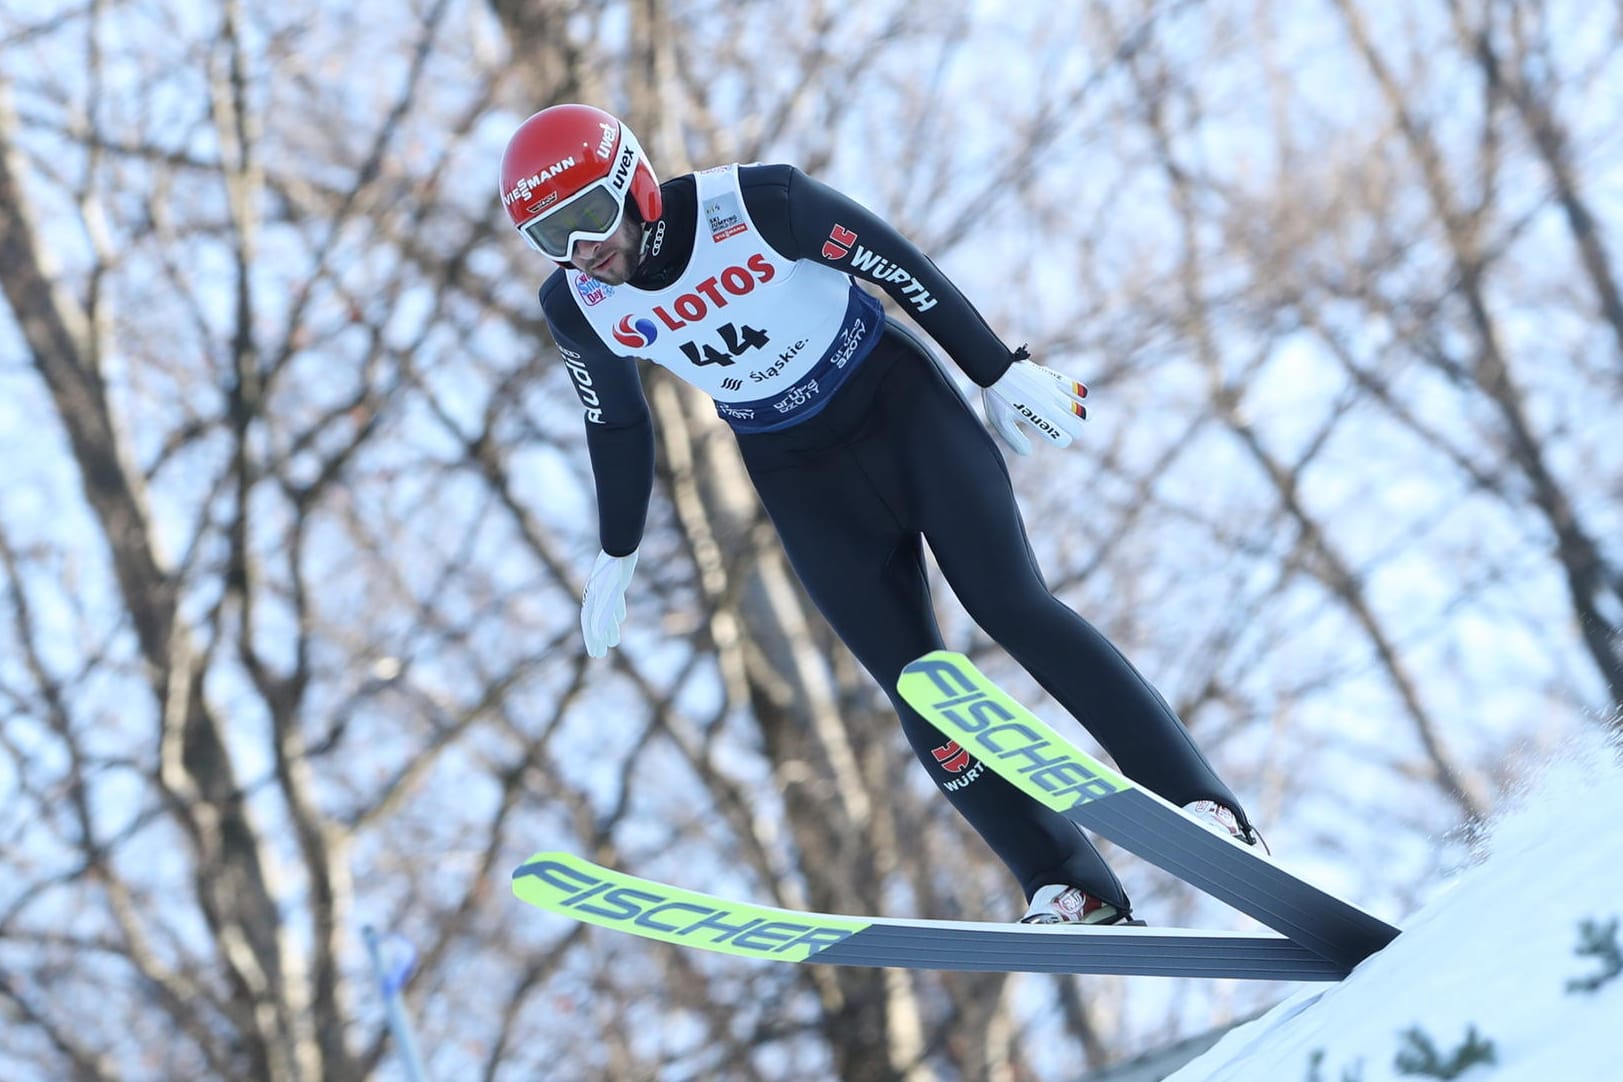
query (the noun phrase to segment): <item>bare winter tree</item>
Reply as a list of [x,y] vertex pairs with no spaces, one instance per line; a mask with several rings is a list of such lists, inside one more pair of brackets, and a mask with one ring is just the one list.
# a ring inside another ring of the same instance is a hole
[[[4,114],[5,290],[25,362],[10,377],[47,433],[17,471],[52,504],[77,509],[69,531],[18,495],[4,517],[11,625],[6,746],[26,813],[13,824],[30,872],[5,902],[6,1004],[30,1039],[12,1055],[45,1075],[64,1061],[95,1077],[124,1062],[161,1077],[346,1078],[371,1074],[385,1051],[355,934],[365,920],[403,929],[423,954],[413,992],[428,1048],[468,1049],[489,1075],[572,1061],[574,1074],[649,1077],[725,1063],[752,1074],[755,1050],[775,1048],[790,1074],[928,1078],[940,1060],[976,1076],[1005,1071],[1015,1037],[995,978],[908,979],[896,973],[750,972],[524,924],[494,885],[537,838],[657,873],[711,865],[745,891],[830,910],[883,911],[900,892],[923,911],[981,910],[989,869],[927,793],[894,784],[906,757],[881,701],[802,601],[713,416],[671,383],[649,382],[663,437],[662,486],[642,607],[687,630],[674,657],[623,651],[591,680],[573,643],[578,569],[593,535],[578,417],[557,376],[484,186],[453,179],[489,158],[502,132],[479,130],[505,99],[611,94],[585,71],[641,71],[614,89],[676,170],[716,113],[698,101],[692,130],[654,91],[679,58],[736,35],[682,25],[691,15],[638,6],[624,39],[607,45],[591,12],[533,7],[497,16],[433,4],[378,35],[366,66],[346,45],[356,27],[224,8],[218,21],[178,34],[172,19],[91,10],[8,38],[15,55],[75,56],[88,80],[8,84],[22,106]],[[856,84],[892,41],[932,42],[897,8],[876,21],[873,45],[836,51],[830,14],[806,13],[804,70],[748,144],[709,149],[752,157],[801,115],[841,119],[806,90]],[[636,1036],[637,1013],[688,1018],[704,1041],[669,1048]],[[72,1022],[91,999],[114,1004],[101,1028]],[[104,959],[58,980],[53,958]],[[739,12],[736,38],[772,17],[765,9]],[[942,54],[962,46],[962,24],[932,40]],[[945,877],[922,859],[932,848],[953,856]],[[739,52],[735,79],[762,79]],[[69,792],[78,815],[46,814]],[[503,74],[502,55],[534,58]],[[576,1039],[587,1015],[601,1039]]]
[[[1454,5],[1432,17],[1341,1],[1319,14],[1212,9],[1168,27],[1131,60],[1116,187],[1132,193],[1132,228],[1150,206],[1159,246],[1119,262],[1114,281],[1135,291],[1138,328],[1121,335],[1122,390],[1151,377],[1162,387],[1198,386],[1205,405],[1189,427],[1146,436],[1145,504],[1185,516],[1217,551],[1270,553],[1264,575],[1242,560],[1228,604],[1240,619],[1211,627],[1227,648],[1179,702],[1197,729],[1223,716],[1222,740],[1271,740],[1270,727],[1290,724],[1292,774],[1326,793],[1346,791],[1323,775],[1390,766],[1409,783],[1356,818],[1387,836],[1351,845],[1401,848],[1393,823],[1439,833],[1483,816],[1538,746],[1559,741],[1581,715],[1615,727],[1620,714],[1615,675],[1621,629],[1614,494],[1623,463],[1604,421],[1619,401],[1607,244],[1587,191],[1615,165],[1599,145],[1569,130],[1584,103],[1615,78],[1616,20],[1591,12],[1585,41],[1559,30],[1580,14],[1563,6]],[[1365,827],[1327,816],[1323,845],[1345,845]],[[1497,680],[1508,668],[1543,674],[1512,695]],[[1214,470],[1243,480],[1219,506],[1209,485]],[[1098,3],[1094,17],[1114,26],[1121,12]],[[1294,64],[1287,41],[1316,45]],[[1166,516],[1146,513],[1141,520],[1165,530]]]
[[[761,966],[570,926],[513,901],[507,874],[534,850],[561,849],[681,885],[788,907],[1001,920],[1020,908],[1005,874],[924,782],[881,696],[803,598],[709,402],[654,370],[644,375],[659,437],[658,485],[624,647],[589,664],[578,644],[578,588],[598,541],[579,407],[538,317],[534,290],[548,270],[510,234],[493,193],[496,157],[518,120],[556,100],[594,101],[631,121],[664,175],[732,160],[791,160],[867,201],[930,251],[1010,340],[1093,387],[1096,415],[1085,447],[1014,464],[1040,559],[1056,590],[1110,635],[1165,692],[1282,851],[1396,919],[1437,874],[1436,834],[1490,811],[1521,755],[1570,732],[1573,717],[1618,718],[1622,461],[1613,438],[1623,336],[1603,192],[1614,168],[1605,128],[1577,106],[1617,88],[1615,16],[1572,5],[1455,4],[1409,17],[1346,0],[1311,7],[1093,0],[1028,15],[962,6],[511,2],[89,6],[0,20],[0,602],[0,1075],[22,1078],[389,1078],[390,1045],[359,934],[366,923],[399,931],[420,953],[406,1000],[434,1078],[1060,1079],[1265,1001],[1278,990],[1191,986],[1145,996],[1135,982]],[[1122,860],[1138,909],[1158,924],[1226,921],[1180,885]],[[1050,715],[1057,712],[941,590],[948,638]]]

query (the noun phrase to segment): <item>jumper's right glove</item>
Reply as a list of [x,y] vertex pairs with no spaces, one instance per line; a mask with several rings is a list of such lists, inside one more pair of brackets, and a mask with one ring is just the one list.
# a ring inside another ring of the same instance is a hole
[[582,605],[581,624],[588,655],[595,658],[605,656],[609,648],[619,645],[621,639],[620,630],[627,614],[625,595],[637,563],[637,550],[619,558],[600,551],[587,580]]
[[1081,434],[1081,422],[1086,419],[1086,386],[1055,371],[1028,360],[1015,361],[998,381],[982,392],[988,422],[1017,455],[1030,454],[1030,442],[1019,427],[1020,423],[1028,424],[1056,447],[1065,447]]

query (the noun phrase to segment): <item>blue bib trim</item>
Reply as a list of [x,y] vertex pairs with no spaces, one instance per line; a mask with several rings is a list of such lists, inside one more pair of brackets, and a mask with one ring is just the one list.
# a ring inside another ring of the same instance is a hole
[[781,430],[806,421],[820,412],[876,345],[883,331],[884,315],[881,302],[853,284],[849,288],[848,306],[838,335],[819,361],[790,388],[764,399],[737,403],[716,402],[717,414],[738,433],[757,434]]

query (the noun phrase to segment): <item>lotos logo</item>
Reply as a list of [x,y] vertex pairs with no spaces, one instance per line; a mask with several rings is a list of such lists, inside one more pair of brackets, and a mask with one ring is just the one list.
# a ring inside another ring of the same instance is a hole
[[658,329],[652,321],[646,318],[635,318],[628,315],[620,319],[613,333],[617,341],[630,348],[643,348],[651,345],[658,335]]
[[[758,285],[771,281],[777,274],[770,260],[761,252],[747,258],[744,266],[730,265],[718,274],[707,278],[695,285],[695,292],[680,295],[668,306],[655,306],[653,313],[665,327],[674,330],[704,319],[712,310],[727,307],[730,297],[741,297],[753,292]],[[648,342],[633,342],[622,336],[622,332],[629,334],[633,326],[641,330],[648,320],[640,320],[631,325],[626,318],[621,320],[615,335],[617,340],[629,346],[647,345],[654,337],[651,325],[644,332]]]
[[971,760],[971,755],[955,741],[949,743],[942,747],[932,749],[932,755],[941,766],[950,773],[960,773],[968,766]]

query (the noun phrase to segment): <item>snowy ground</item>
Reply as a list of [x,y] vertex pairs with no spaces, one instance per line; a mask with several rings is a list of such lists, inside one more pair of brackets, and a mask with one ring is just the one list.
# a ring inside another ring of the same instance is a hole
[[[1237,1028],[1165,1082],[1380,1082],[1387,1079],[1459,1078],[1469,1082],[1616,1082],[1623,1079],[1623,975],[1606,976],[1623,962],[1615,953],[1623,937],[1623,759],[1617,749],[1594,747],[1548,766],[1489,827],[1478,847],[1481,860],[1461,872],[1446,891],[1405,922],[1403,935],[1338,985],[1306,989],[1255,1021]],[[1597,939],[1613,951],[1580,952],[1585,922],[1603,927]],[[1491,1064],[1474,1054],[1491,1047]],[[1576,988],[1574,982],[1600,985],[1590,992]]]

